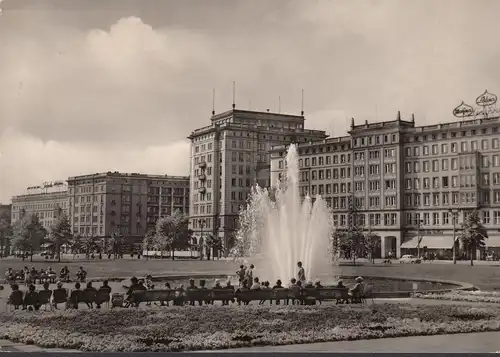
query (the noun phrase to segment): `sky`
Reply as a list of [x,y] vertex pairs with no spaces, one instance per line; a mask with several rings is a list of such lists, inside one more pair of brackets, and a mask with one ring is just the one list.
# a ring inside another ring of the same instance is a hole
[[301,109],[301,90],[304,89],[304,106],[307,128],[326,130],[332,137],[345,135],[352,116],[356,122],[394,120],[399,109],[406,120],[415,112],[417,125],[454,121],[452,110],[463,100],[472,104],[485,89],[500,95],[500,1],[494,0],[184,0],[0,0],[0,202],[8,203],[13,195],[24,194],[29,186],[82,174],[111,171],[180,175],[189,175],[189,142],[186,138],[194,128],[209,125],[212,108],[212,92],[215,88],[215,112],[230,110],[232,101],[232,82],[236,81],[236,108],[276,112],[281,97],[281,113],[299,114]]

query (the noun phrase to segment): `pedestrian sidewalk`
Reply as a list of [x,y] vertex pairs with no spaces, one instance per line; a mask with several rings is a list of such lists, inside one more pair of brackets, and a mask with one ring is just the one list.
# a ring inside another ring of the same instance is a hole
[[81,352],[77,350],[66,349],[50,348],[43,348],[33,345],[29,345],[18,343],[3,339],[0,339],[0,353],[5,352],[43,352],[62,353]]

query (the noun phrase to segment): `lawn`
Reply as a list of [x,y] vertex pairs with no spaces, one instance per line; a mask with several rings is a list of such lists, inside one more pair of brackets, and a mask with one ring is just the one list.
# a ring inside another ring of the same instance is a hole
[[[46,268],[51,265],[58,272],[63,265],[67,265],[73,275],[79,266],[84,266],[89,274],[89,278],[96,277],[118,277],[143,276],[148,273],[155,275],[184,275],[195,274],[199,276],[205,274],[226,275],[234,275],[239,263],[232,261],[201,261],[197,260],[191,261],[186,260],[172,261],[168,259],[160,260],[153,259],[149,260],[125,259],[116,260],[72,261],[63,263],[47,262],[24,262],[20,260],[9,259],[0,261],[0,274],[3,279],[5,269],[11,267],[17,270],[25,266],[34,266],[38,268]],[[452,280],[470,283],[484,290],[500,290],[500,266],[491,266],[477,265],[472,267],[465,264],[438,264],[426,263],[424,264],[393,264],[389,265],[375,264],[368,264],[361,266],[340,266],[337,274],[357,276],[382,276],[420,278]],[[256,276],[260,276],[265,280],[265,274],[259,271],[259,267],[256,263]]]
[[69,348],[87,351],[180,351],[218,349],[264,345],[277,345],[347,340],[489,331],[500,331],[500,310],[495,308],[451,305],[425,305],[380,304],[367,306],[338,305],[318,306],[231,306],[175,307],[140,309],[128,309],[97,311],[70,311],[42,312],[35,314],[24,312],[0,314],[0,337],[28,344],[35,344],[42,347]]

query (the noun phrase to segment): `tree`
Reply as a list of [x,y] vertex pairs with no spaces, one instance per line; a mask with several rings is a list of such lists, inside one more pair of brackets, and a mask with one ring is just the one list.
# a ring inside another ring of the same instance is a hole
[[13,227],[12,238],[13,246],[23,252],[23,261],[25,258],[25,253],[30,253],[30,260],[32,262],[34,250],[40,247],[47,233],[45,229],[39,220],[38,216],[34,215],[28,215],[24,214],[15,223]]
[[[205,244],[208,249],[207,250],[207,260],[210,260],[210,252],[212,252],[212,260],[215,260],[216,251],[217,253],[221,251],[222,251],[223,247],[222,239],[219,237],[212,234],[208,234],[210,235],[207,235],[205,240]],[[219,256],[219,254],[216,255]]]
[[0,258],[9,255],[8,250],[10,245],[10,241],[12,237],[12,225],[11,227],[10,217],[8,213],[5,212],[0,215]]
[[145,252],[146,250],[146,259],[147,261],[149,256],[148,254],[149,250],[155,246],[155,231],[153,230],[149,230],[144,237],[142,243],[142,247]]
[[365,234],[365,245],[366,251],[369,255],[372,262],[373,263],[375,263],[374,252],[374,251],[380,247],[381,243],[381,238],[378,234],[371,232],[369,232]]
[[85,252],[87,261],[89,258],[90,260],[90,255],[95,251],[100,249],[100,241],[97,237],[91,236],[84,236],[86,237],[82,237],[81,241],[82,247]]
[[347,216],[347,227],[343,229],[336,229],[333,239],[334,245],[335,245],[334,250],[343,253],[344,256],[352,259],[354,264],[356,264],[356,258],[364,256],[366,253],[366,241],[363,229],[360,224],[358,212],[354,196],[349,199],[349,210]]
[[182,249],[189,246],[189,242],[193,233],[188,227],[188,219],[179,211],[175,211],[173,215],[162,217],[157,220],[155,231],[155,244],[160,248],[162,258],[163,256],[163,250],[170,250],[172,253],[172,260],[175,260],[175,249]]
[[471,266],[473,266],[473,254],[476,249],[481,248],[485,246],[485,241],[488,237],[487,229],[483,226],[481,220],[477,211],[473,211],[465,218],[462,224],[462,232],[459,238],[462,244],[465,251],[469,252],[470,258]]
[[58,218],[55,223],[52,227],[49,237],[50,240],[53,245],[53,250],[58,259],[59,263],[61,260],[61,246],[66,245],[70,245],[73,237],[71,230],[71,225],[68,217],[66,213],[60,210]]

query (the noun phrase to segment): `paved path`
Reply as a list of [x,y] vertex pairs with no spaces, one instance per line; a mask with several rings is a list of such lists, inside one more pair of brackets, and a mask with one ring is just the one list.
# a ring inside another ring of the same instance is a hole
[[0,353],[3,352],[49,352],[56,353],[77,352],[81,351],[68,349],[46,348],[46,349],[32,345],[27,345],[20,343],[16,343],[8,340],[0,339]]
[[244,348],[224,350],[219,350],[216,352],[250,352],[254,353],[263,352],[345,352],[355,353],[357,352],[386,353],[492,353],[500,350],[500,332],[485,332],[477,333],[448,335],[405,337],[369,340],[330,342],[296,345]]

